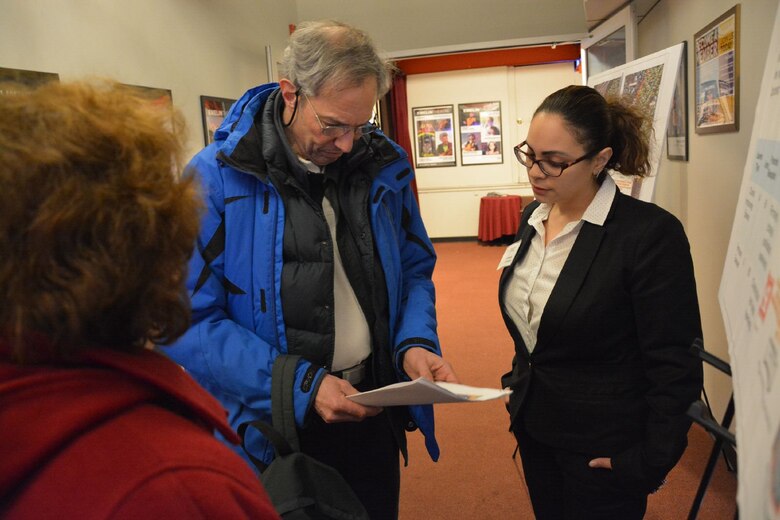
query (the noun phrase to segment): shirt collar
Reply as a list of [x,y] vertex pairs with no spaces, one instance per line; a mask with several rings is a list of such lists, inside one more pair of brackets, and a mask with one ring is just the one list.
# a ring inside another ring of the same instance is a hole
[[606,174],[605,178],[595,196],[584,213],[581,219],[596,225],[603,226],[606,220],[613,202],[616,195],[616,186],[611,176]]
[[[580,219],[596,225],[603,226],[609,213],[611,206],[616,195],[616,186],[611,176],[607,174],[596,194]],[[552,205],[542,202],[529,219],[529,224],[533,226],[544,221],[548,218]]]
[[306,168],[309,173],[320,174],[324,174],[326,167],[317,165],[310,161],[300,156],[296,156],[302,165]]

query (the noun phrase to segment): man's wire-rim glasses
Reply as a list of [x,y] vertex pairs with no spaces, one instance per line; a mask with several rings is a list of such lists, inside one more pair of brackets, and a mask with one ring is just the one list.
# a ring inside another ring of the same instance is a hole
[[362,125],[355,126],[347,125],[324,125],[321,120],[314,106],[307,95],[303,94],[309,104],[321,129],[323,135],[330,138],[339,138],[351,132],[353,133],[353,137],[356,139],[372,133],[378,129],[378,127],[370,123],[366,123]]
[[518,161],[530,171],[534,164],[538,164],[540,171],[546,176],[553,177],[557,177],[561,176],[564,170],[582,161],[590,158],[596,155],[599,151],[592,151],[573,161],[574,162],[564,163],[542,159],[535,159],[535,154],[529,153],[528,149],[523,151],[522,147],[527,145],[527,140],[514,147],[514,152]]

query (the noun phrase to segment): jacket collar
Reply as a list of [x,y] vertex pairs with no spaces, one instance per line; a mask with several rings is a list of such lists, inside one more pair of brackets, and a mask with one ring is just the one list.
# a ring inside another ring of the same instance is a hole
[[44,359],[33,365],[15,365],[12,360],[10,344],[0,336],[0,361],[21,377],[27,368],[30,372],[45,371],[91,369],[111,369],[137,385],[148,389],[144,394],[152,395],[157,394],[172,398],[178,403],[177,408],[211,429],[216,429],[231,442],[236,443],[240,440],[226,422],[226,412],[220,403],[200,386],[184,369],[159,352],[145,349],[137,352],[127,352],[106,348],[90,348],[82,350],[66,361],[51,361],[56,354],[56,350],[47,338],[39,334],[31,334],[24,340],[35,344],[36,351],[43,353]]
[[[268,173],[267,164],[273,164],[285,171],[293,171],[296,179],[305,177],[306,171],[292,152],[280,126],[278,84],[270,83],[250,89],[233,105],[215,134],[214,146],[218,146],[218,157],[231,167],[256,176],[265,182]],[[386,138],[380,130],[366,138],[358,140],[350,153],[343,155],[333,166],[338,169],[348,171],[363,168],[365,162],[378,164],[377,179],[384,188],[398,192],[411,182],[412,177],[408,162],[399,160],[407,158],[407,154],[400,146]]]
[[18,365],[11,360],[10,346],[0,336],[0,420],[4,445],[14,447],[0,458],[0,503],[14,490],[14,486],[32,475],[75,439],[113,419],[146,404],[156,404],[184,417],[210,432],[215,429],[234,445],[240,440],[226,423],[226,413],[223,407],[177,365],[159,353],[149,350],[127,353],[105,348],[81,351],[66,362],[56,361],[56,350],[41,337],[25,338],[25,342],[50,360],[32,364]]
[[84,352],[83,359],[101,366],[114,369],[135,378],[140,382],[148,384],[175,398],[179,403],[194,414],[197,419],[216,430],[231,442],[236,443],[240,441],[235,432],[231,429],[226,420],[226,412],[220,403],[200,386],[184,369],[159,352],[150,350],[144,350],[138,353],[128,353],[104,349],[95,349]]

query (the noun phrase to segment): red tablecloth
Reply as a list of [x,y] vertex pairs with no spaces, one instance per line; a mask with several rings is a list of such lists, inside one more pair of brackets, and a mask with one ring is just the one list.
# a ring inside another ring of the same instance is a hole
[[500,238],[505,235],[514,235],[518,229],[522,204],[520,196],[512,195],[492,197],[482,197],[480,203],[478,238],[481,241],[491,241]]

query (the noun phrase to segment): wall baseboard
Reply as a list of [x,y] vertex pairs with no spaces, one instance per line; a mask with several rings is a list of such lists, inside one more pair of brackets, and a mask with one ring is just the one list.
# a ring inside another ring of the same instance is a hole
[[448,237],[430,238],[432,242],[436,243],[437,242],[474,242],[478,241],[477,236],[463,236],[461,237]]

